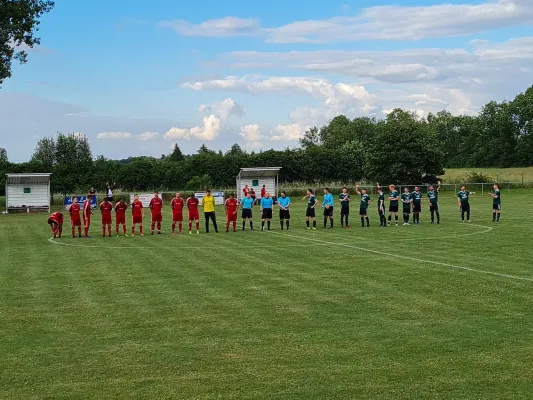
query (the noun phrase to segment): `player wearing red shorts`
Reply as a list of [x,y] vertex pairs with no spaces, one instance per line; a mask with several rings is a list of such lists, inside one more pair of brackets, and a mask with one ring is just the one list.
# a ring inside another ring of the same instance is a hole
[[161,233],[162,212],[163,204],[163,200],[159,197],[159,193],[155,190],[154,196],[151,200],[149,206],[151,210],[151,234],[154,235],[154,230],[157,223],[157,228],[159,236]]
[[178,192],[172,200],[171,205],[173,215],[172,232],[173,237],[175,234],[175,229],[176,223],[179,223],[179,234],[182,234],[183,213],[183,209],[185,205],[184,199],[182,198],[180,193]]
[[111,229],[112,221],[112,214],[113,206],[109,201],[108,197],[105,197],[103,202],[101,203],[99,207],[101,212],[102,226],[102,231],[103,237],[106,237],[106,226],[108,231],[109,237],[111,237],[112,227]]
[[143,218],[144,214],[143,207],[143,203],[139,199],[139,195],[136,194],[132,203],[131,202],[132,212],[132,236],[135,236],[135,225],[139,225],[140,236],[144,236],[143,233]]
[[86,200],[83,206],[83,210],[84,230],[85,238],[89,238],[89,232],[91,221],[92,210],[91,205],[92,194],[88,194],[86,198]]
[[230,222],[233,226],[233,232],[236,232],[237,215],[238,211],[239,202],[235,197],[233,193],[231,193],[229,198],[225,202],[224,206],[226,215],[226,234],[229,230]]
[[79,228],[78,229],[78,235],[80,239],[82,237],[81,230],[81,223],[80,212],[81,208],[78,202],[78,198],[74,196],[73,201],[73,202],[69,208],[69,212],[71,219],[71,223],[72,237],[74,238],[76,237],[75,232],[75,227]]
[[117,238],[119,235],[119,226],[121,225],[123,226],[123,230],[124,236],[127,236],[126,215],[126,210],[128,209],[128,205],[126,204],[124,200],[119,200],[121,201],[117,202],[114,208],[116,214],[115,225]]
[[64,221],[64,217],[62,213],[59,212],[55,212],[49,216],[48,223],[50,225],[53,235],[54,240],[56,237],[61,238],[62,232],[62,226]]
[[199,233],[199,210],[198,212],[199,200],[194,196],[194,192],[187,200],[186,203],[188,210],[188,220],[189,234],[192,234],[192,222],[195,221],[196,223],[196,230],[198,235]]

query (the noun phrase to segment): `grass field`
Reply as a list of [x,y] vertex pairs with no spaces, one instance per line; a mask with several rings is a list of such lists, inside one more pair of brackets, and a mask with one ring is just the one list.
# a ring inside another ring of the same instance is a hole
[[533,167],[527,168],[504,168],[500,169],[496,168],[469,168],[447,169],[444,176],[442,178],[445,183],[455,183],[459,184],[469,182],[470,174],[474,172],[491,178],[491,182],[512,182],[516,183],[529,182],[533,182]]
[[93,239],[71,239],[68,235],[52,243],[45,215],[0,215],[0,397],[7,399],[460,399],[530,399],[533,388],[533,251],[532,247],[533,217],[528,213],[533,191],[515,191],[503,196],[502,223],[491,223],[491,199],[487,196],[472,197],[473,224],[461,224],[453,195],[441,197],[443,224],[430,226],[426,209],[420,226],[378,228],[374,205],[371,210],[371,229],[361,229],[354,214],[351,229],[340,230],[337,217],[335,230],[305,231],[303,203],[294,204],[291,232],[281,232],[276,218],[271,233],[257,231],[171,237],[168,217],[161,237],[100,238],[97,224],[93,225]]

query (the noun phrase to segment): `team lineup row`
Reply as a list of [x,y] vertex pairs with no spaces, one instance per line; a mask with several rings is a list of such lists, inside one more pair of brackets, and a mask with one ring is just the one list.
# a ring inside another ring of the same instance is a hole
[[[411,213],[413,224],[420,224],[420,214],[423,208],[423,200],[424,196],[418,186],[411,192],[407,186],[401,195],[394,184],[389,186],[389,194],[387,198],[382,187],[377,183],[378,198],[377,209],[381,227],[391,226],[393,216],[394,222],[398,226],[399,214],[399,203],[402,202],[403,225],[409,225]],[[185,200],[178,191],[172,200],[170,206],[172,213],[172,235],[176,234],[176,224],[180,235],[183,229],[184,207],[188,209],[188,233],[192,234],[193,222],[198,235],[200,227],[199,205],[203,207],[205,222],[205,232],[210,233],[210,221],[216,234],[218,230],[215,212],[215,200],[209,189],[201,200],[192,195]],[[144,205],[136,194],[130,205],[122,200],[113,205],[107,196],[100,205],[102,228],[102,236],[112,235],[112,212],[115,211],[115,232],[118,237],[121,225],[124,236],[127,236],[126,211],[131,208],[132,216],[131,235],[135,236],[135,227],[139,227],[139,234],[143,237]],[[278,208],[281,229],[290,230],[290,212],[291,200],[284,191],[276,198],[265,192],[259,203],[261,218],[261,230],[270,230],[274,207]],[[239,201],[232,193],[224,204],[226,219],[226,232],[230,231],[230,225],[236,231],[238,212],[241,209],[242,230],[246,231],[246,222],[254,232],[253,209],[256,203],[249,192]],[[83,218],[84,237],[88,238],[93,212],[90,205],[90,200],[94,193],[87,194],[87,199],[82,208],[75,197],[69,209],[72,236],[76,238],[76,227],[78,236],[82,238],[82,220]],[[151,213],[151,234],[161,234],[163,201],[156,190],[148,206]],[[324,194],[321,206],[323,210],[323,228],[333,229],[335,200],[329,189],[324,187]],[[313,190],[309,188],[302,200],[307,200],[307,208],[305,218],[307,229],[316,229],[316,209],[320,204]],[[355,192],[360,198],[359,215],[362,227],[370,227],[368,210],[372,200],[366,189],[356,185]],[[441,224],[438,199],[440,188],[440,181],[437,187],[429,186],[426,196],[431,216],[431,223]],[[463,185],[457,195],[457,203],[461,213],[461,222],[470,222],[470,195],[476,195]],[[350,204],[352,200],[345,186],[338,198],[340,205],[340,222],[342,228],[349,228]],[[500,222],[501,200],[499,187],[496,183],[489,194],[493,199],[493,222]],[[61,237],[64,218],[63,213],[57,212],[50,215],[48,223],[51,227],[54,237]],[[388,220],[386,214],[386,201],[389,201]]]

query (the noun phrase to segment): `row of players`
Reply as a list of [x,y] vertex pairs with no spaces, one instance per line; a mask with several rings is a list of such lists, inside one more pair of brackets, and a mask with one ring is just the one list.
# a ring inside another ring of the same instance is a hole
[[[419,187],[415,187],[413,193],[406,187],[401,195],[394,185],[389,186],[389,196],[386,198],[382,187],[378,183],[378,213],[381,227],[391,226],[393,215],[397,226],[399,218],[399,203],[401,201],[404,225],[408,225],[412,213],[413,223],[420,224],[420,216],[423,206],[423,195]],[[218,233],[215,211],[215,200],[209,189],[201,201],[192,195],[185,200],[178,192],[171,201],[172,219],[172,235],[176,234],[176,225],[178,225],[178,234],[182,233],[184,214],[183,209],[188,208],[188,232],[192,235],[193,222],[199,235],[199,206],[203,206],[206,233],[209,233],[211,220],[214,231]],[[135,236],[135,228],[138,224],[140,236],[143,236],[144,205],[136,194],[130,206],[122,200],[113,205],[108,197],[99,205],[102,221],[102,235],[106,237],[106,231],[111,238],[112,210],[116,212],[115,225],[115,233],[119,237],[119,229],[122,225],[123,234],[127,236],[126,212],[131,206],[132,214],[131,236]],[[281,196],[276,199],[266,192],[260,201],[261,230],[270,230],[274,207],[279,207],[279,217],[281,229],[290,229],[290,213],[291,199],[282,191]],[[242,230],[245,231],[247,221],[252,231],[254,230],[252,209],[256,203],[249,192],[239,202],[232,193],[224,205],[226,217],[226,232],[232,227],[235,233],[239,209],[241,210]],[[81,212],[83,217],[84,235],[88,239],[91,222],[92,210],[90,206],[90,200],[94,193],[89,193],[83,207],[79,206],[78,199],[74,198],[69,210],[71,221],[72,236],[76,238],[76,227],[80,238],[82,223]],[[161,234],[163,202],[156,190],[149,206],[151,213],[151,234],[153,235],[157,226],[157,233]],[[372,201],[366,189],[356,185],[355,191],[360,197],[359,215],[362,227],[370,227],[368,209]],[[307,200],[307,208],[305,217],[307,229],[316,229],[316,210],[319,202],[312,189],[308,189],[307,194],[302,200]],[[324,188],[324,197],[321,206],[323,210],[323,228],[326,229],[329,220],[329,229],[333,229],[334,211],[334,198],[328,188]],[[426,195],[431,217],[431,223],[440,224],[438,197],[440,186],[440,181],[438,187],[430,186]],[[456,196],[461,215],[462,222],[470,222],[470,208],[469,197],[475,194],[463,186]],[[352,200],[345,186],[339,196],[341,228],[349,228],[350,203]],[[61,237],[64,218],[63,213],[57,212],[51,215],[48,221],[55,237]],[[500,188],[496,183],[490,195],[493,199],[493,222],[499,222],[501,209]],[[385,200],[389,201],[388,221],[386,217]]]

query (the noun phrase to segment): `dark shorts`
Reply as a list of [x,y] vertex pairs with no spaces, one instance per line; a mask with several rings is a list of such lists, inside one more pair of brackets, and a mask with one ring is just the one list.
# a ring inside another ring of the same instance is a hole
[[470,211],[470,204],[468,203],[461,203],[461,211],[466,212]]
[[306,217],[313,218],[315,218],[315,208],[308,207],[306,211]]
[[389,208],[389,212],[394,213],[398,212],[398,205],[390,205]]
[[102,224],[106,225],[110,224],[108,225],[112,224],[112,219],[111,215],[103,215],[101,218],[101,220]]
[[324,216],[327,217],[332,217],[333,215],[333,207],[331,206],[328,208],[324,208]]
[[250,209],[243,209],[242,212],[242,218],[244,219],[248,218],[251,219],[252,217],[252,210]]
[[114,197],[112,196],[107,196],[107,197],[110,203],[111,201],[111,203],[114,202]]
[[142,224],[143,222],[143,218],[142,216],[134,215],[133,214],[132,220],[132,224]]
[[439,211],[439,208],[438,203],[430,203],[430,207],[429,205],[430,211]]
[[284,210],[280,209],[279,214],[279,219],[282,220],[287,219],[285,220],[290,220],[290,212],[287,208],[287,210]]
[[411,208],[409,207],[403,207],[403,214],[410,214],[411,212]]
[[350,211],[349,206],[341,206],[341,215],[349,215]]
[[367,208],[361,207],[360,208],[359,215],[362,216],[366,216],[367,214]]
[[272,219],[272,213],[273,215],[272,208],[264,208],[262,212],[262,219]]
[[71,225],[74,226],[79,226],[83,225],[81,223],[81,219],[79,218],[75,218],[71,220]]
[[422,209],[422,207],[421,203],[418,204],[414,203],[413,206],[413,212],[416,213],[420,213]]
[[494,203],[493,206],[493,210],[498,211],[502,210],[501,209],[501,203]]

